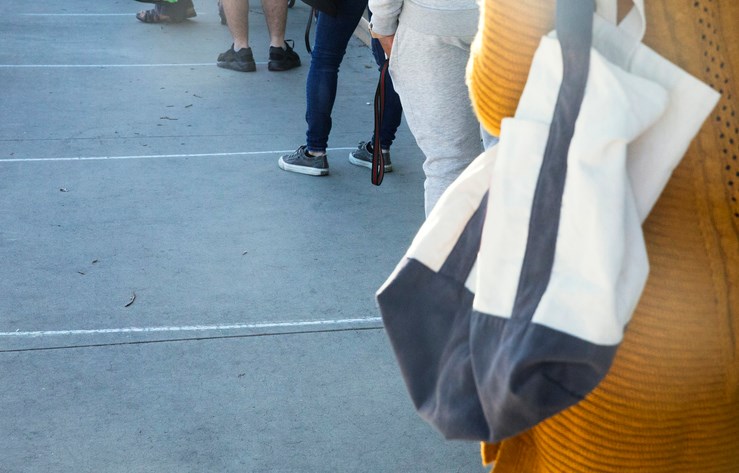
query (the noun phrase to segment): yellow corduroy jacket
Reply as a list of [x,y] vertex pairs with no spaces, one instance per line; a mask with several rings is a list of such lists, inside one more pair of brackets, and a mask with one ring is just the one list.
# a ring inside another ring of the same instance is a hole
[[[529,473],[552,472],[583,473],[605,472],[686,473],[739,472],[739,202],[739,32],[739,0],[645,0],[648,23],[644,43],[721,92],[721,99],[692,144],[644,226],[651,268],[649,280],[613,365],[605,380],[585,400],[522,434],[495,445],[482,444],[483,463],[493,465],[493,473]],[[494,134],[498,132],[501,118],[513,115],[538,38],[553,26],[554,0],[487,0],[481,13],[481,28],[468,73],[471,97],[482,123]]]

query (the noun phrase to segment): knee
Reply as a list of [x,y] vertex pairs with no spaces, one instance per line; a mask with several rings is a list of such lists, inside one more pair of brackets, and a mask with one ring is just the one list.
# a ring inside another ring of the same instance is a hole
[[338,71],[340,65],[343,59],[346,50],[336,51],[338,50],[332,50],[328,48],[314,47],[311,53],[311,67],[322,71],[329,70],[334,70]]

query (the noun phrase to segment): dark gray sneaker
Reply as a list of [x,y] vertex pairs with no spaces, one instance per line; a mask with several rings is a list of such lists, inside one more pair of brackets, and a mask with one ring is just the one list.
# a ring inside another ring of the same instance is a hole
[[242,48],[238,51],[234,51],[233,43],[231,48],[218,56],[217,61],[217,66],[223,68],[229,69],[242,72],[252,72],[256,71],[256,65],[251,48]]
[[300,58],[297,53],[295,53],[289,42],[293,44],[292,40],[285,40],[285,48],[276,47],[270,46],[269,51],[268,71],[286,71],[300,66],[301,64]]
[[[358,148],[349,154],[349,162],[356,165],[372,169],[372,152],[368,149],[371,143],[363,141],[359,143]],[[384,172],[392,172],[392,167],[389,150],[383,150],[382,152],[384,160]]]
[[299,147],[296,151],[290,154],[281,156],[278,161],[279,167],[286,171],[318,176],[329,175],[329,168],[327,158],[325,154],[320,156],[312,156],[307,154],[307,147],[304,145]]

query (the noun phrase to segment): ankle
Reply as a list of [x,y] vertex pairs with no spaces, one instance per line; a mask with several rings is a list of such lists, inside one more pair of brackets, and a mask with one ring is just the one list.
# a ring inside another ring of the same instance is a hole
[[306,149],[306,154],[309,156],[314,157],[318,157],[326,155],[326,151],[324,149],[323,151],[317,150],[313,150],[309,148]]
[[270,47],[273,48],[279,48],[285,50],[287,49],[287,45],[285,41],[284,40],[272,41],[270,43]]
[[[367,142],[367,144],[365,146],[368,152],[372,153],[374,149],[373,143],[370,141],[371,142]],[[389,152],[389,146],[388,148],[384,147],[381,147],[381,152],[385,153]]]

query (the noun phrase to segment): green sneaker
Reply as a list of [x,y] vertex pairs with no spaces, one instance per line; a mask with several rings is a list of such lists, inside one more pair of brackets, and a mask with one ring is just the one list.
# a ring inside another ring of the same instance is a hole
[[278,161],[279,167],[286,171],[317,176],[329,175],[329,168],[327,158],[325,154],[320,156],[313,156],[308,154],[307,147],[304,145],[299,147],[296,151],[290,154],[281,156]]

